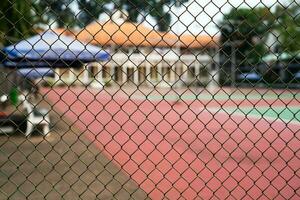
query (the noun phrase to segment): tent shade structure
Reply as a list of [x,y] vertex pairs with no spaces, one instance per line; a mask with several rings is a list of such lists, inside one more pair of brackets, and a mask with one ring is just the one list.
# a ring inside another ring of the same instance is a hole
[[21,41],[13,45],[4,48],[3,50],[5,58],[3,64],[8,67],[14,67],[30,65],[30,62],[38,62],[41,66],[48,62],[48,64],[58,66],[58,64],[66,64],[66,65],[78,62],[86,62],[101,61],[105,61],[109,59],[109,54],[98,47],[93,45],[85,44],[71,37],[63,35],[58,34],[53,31],[49,30],[40,34]]
[[52,69],[48,68],[24,68],[26,69],[21,69],[17,70],[17,74],[25,78],[30,79],[36,79],[46,77],[54,77],[54,71]]
[[62,61],[29,61],[25,59],[24,59],[17,61],[11,61],[6,59],[3,63],[4,66],[8,68],[64,68],[66,67],[71,68],[69,67],[76,68],[82,66],[82,62],[80,61],[68,61],[70,62]]

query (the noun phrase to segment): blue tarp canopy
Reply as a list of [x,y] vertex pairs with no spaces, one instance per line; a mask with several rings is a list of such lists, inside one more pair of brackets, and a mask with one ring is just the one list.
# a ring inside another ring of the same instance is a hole
[[54,71],[52,69],[48,68],[26,68],[24,69],[19,69],[17,70],[17,74],[25,78],[30,79],[36,79],[46,77],[53,77],[54,75]]
[[68,65],[85,62],[101,61],[105,61],[109,59],[109,54],[98,47],[93,45],[85,44],[71,37],[66,36],[58,34],[53,31],[49,30],[40,34],[21,41],[13,45],[8,46],[3,49],[5,59],[3,61],[4,66],[11,67],[18,67],[22,68],[27,67],[50,67],[64,67],[61,65]]
[[17,61],[11,61],[7,59],[5,59],[5,60],[3,63],[4,66],[10,68],[51,68],[70,68],[70,67],[74,68],[82,66],[82,63],[84,62],[78,61],[42,61],[44,60],[38,61],[29,61],[25,59],[24,59]]

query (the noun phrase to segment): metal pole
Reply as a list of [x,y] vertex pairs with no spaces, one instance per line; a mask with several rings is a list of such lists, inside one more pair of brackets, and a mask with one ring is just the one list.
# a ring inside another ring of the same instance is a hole
[[234,43],[231,42],[231,48],[232,52],[231,59],[231,86],[234,87],[235,87],[236,77],[236,56]]

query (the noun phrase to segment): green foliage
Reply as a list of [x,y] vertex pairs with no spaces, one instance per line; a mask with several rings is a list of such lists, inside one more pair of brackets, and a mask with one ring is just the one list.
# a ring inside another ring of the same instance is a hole
[[41,0],[37,3],[40,8],[41,8],[45,18],[49,21],[51,22],[51,20],[55,21],[57,24],[58,28],[73,26],[75,25],[75,16],[74,12],[71,7],[73,0]]
[[189,1],[187,0],[146,0],[120,0],[120,1],[119,5],[129,13],[129,20],[135,22],[136,22],[139,16],[142,15],[144,16],[149,15],[153,17],[156,20],[158,29],[160,31],[168,31],[170,24],[171,20],[171,16],[169,10],[169,8],[167,10],[166,6],[168,7],[175,5],[178,7],[182,5],[184,3]]
[[267,49],[264,44],[267,38],[267,34],[271,29],[274,18],[272,14],[268,8],[257,8],[253,9],[243,8],[236,9],[236,8],[231,10],[228,14],[225,14],[223,20],[219,25],[221,33],[222,50],[225,54],[230,56],[235,49],[236,55],[236,60],[237,66],[248,65],[252,65],[258,63],[261,57],[266,53]]
[[291,0],[289,4],[285,6],[283,5],[278,5],[276,8],[275,14],[276,18],[276,23],[274,23],[274,29],[277,33],[279,36],[280,48],[281,52],[294,53],[300,50],[300,1]]
[[[78,24],[81,28],[85,26],[91,22],[97,20],[100,14],[104,12],[110,14],[116,9],[121,10],[125,10],[128,14],[128,21],[133,22],[138,22],[140,16],[143,16],[149,15],[153,17],[157,22],[158,30],[163,31],[167,31],[169,28],[171,20],[171,16],[168,9],[165,8],[165,6],[171,6],[175,4],[179,6],[189,0],[180,0],[182,1],[176,0],[116,0],[112,1],[106,0],[79,0],[78,3],[80,11],[78,18]],[[107,5],[113,4],[112,9],[108,9]],[[142,17],[143,21],[146,17]]]
[[104,6],[112,1],[106,0],[78,0],[78,7],[80,11],[77,17],[77,20],[76,25],[77,25],[82,28],[94,21],[96,21],[101,13],[105,13],[103,12],[109,13],[109,9],[108,9]]
[[[169,28],[171,20],[171,15],[167,12],[165,11],[164,6],[165,1],[159,1],[157,4],[153,5],[154,6],[150,8],[150,15],[156,20],[159,32],[160,31],[167,31]],[[173,2],[168,2],[171,3]]]
[[[189,0],[186,0],[117,0],[112,1],[108,0],[79,0],[75,1],[71,0],[4,0],[1,2],[0,13],[0,42],[4,45],[10,44],[34,34],[39,24],[57,25],[57,27],[62,28],[75,26],[84,27],[90,23],[97,20],[100,14],[104,13],[111,14],[117,9],[122,10],[126,10],[128,13],[128,21],[137,22],[144,20],[146,15],[151,15],[156,20],[158,29],[161,31],[168,31],[170,24],[171,16],[165,6],[171,6],[177,2],[183,3]],[[79,11],[75,16],[74,5],[77,4]]]
[[251,9],[242,8],[236,9],[232,9],[228,14],[224,15],[223,21],[219,25],[221,33],[222,50],[224,55],[230,58],[233,45],[236,49],[236,61],[238,65],[252,65],[258,63],[260,59],[263,55],[267,54],[269,50],[265,43],[270,33],[278,36],[278,43],[279,51],[293,54],[300,51],[300,0],[291,0],[286,5],[278,4],[273,14],[267,7]]
[[24,38],[33,34],[34,32],[35,25],[42,21],[38,14],[40,9],[35,5],[33,0],[2,0],[0,8],[0,42],[5,45],[13,43],[20,39]]

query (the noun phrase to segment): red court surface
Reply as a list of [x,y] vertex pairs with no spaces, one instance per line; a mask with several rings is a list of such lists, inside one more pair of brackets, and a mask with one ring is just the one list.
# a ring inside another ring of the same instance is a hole
[[[158,99],[138,98],[121,90],[108,92],[103,90],[76,88],[56,88],[43,91],[45,99],[50,102],[54,110],[72,122],[88,138],[104,153],[129,175],[152,199],[161,199],[165,197],[172,199],[278,199],[300,199],[300,124],[296,117],[288,122],[274,117],[263,118],[259,116],[226,112],[227,108],[237,107],[276,106],[299,106],[298,98],[238,99],[234,100],[192,99],[175,104],[171,101]],[[277,91],[284,97],[283,91]]]

